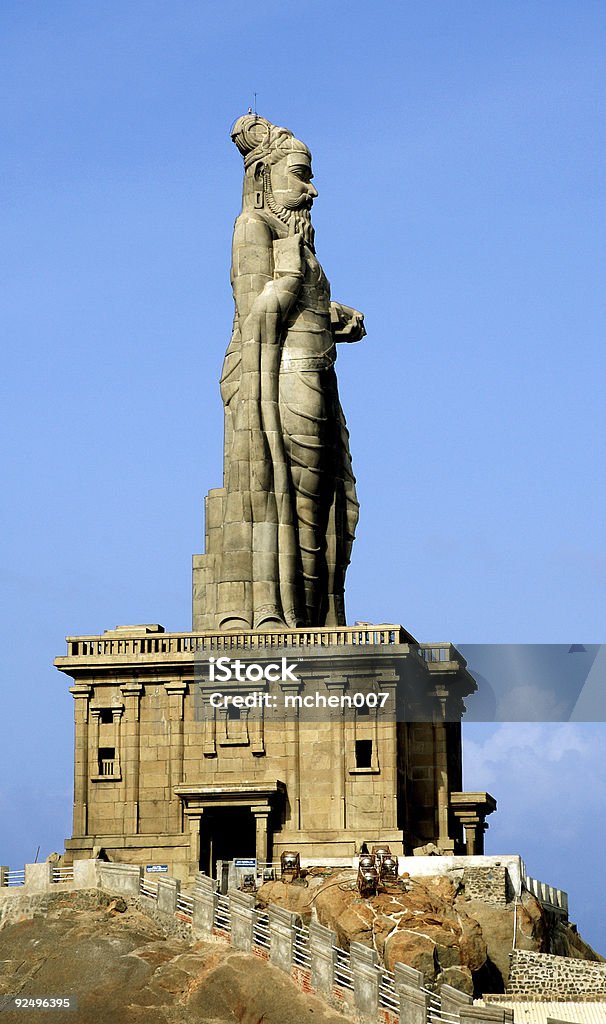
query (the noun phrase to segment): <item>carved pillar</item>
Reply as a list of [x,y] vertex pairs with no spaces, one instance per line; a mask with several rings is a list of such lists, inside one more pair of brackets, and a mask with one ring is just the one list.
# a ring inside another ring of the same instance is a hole
[[194,687],[194,696],[195,718],[203,722],[202,739],[202,750],[203,756],[208,758],[217,756],[217,710],[210,704],[209,697],[209,693],[205,691],[199,683],[196,675],[196,681]]
[[74,792],[73,833],[75,837],[86,836],[88,827],[88,712],[90,696],[92,692],[92,686],[85,684],[79,684],[69,688],[74,698],[74,716],[75,728],[74,751]]
[[121,774],[121,721],[124,711],[123,707],[112,707],[112,713],[114,740],[115,759],[114,764],[114,775],[119,778]]
[[268,859],[269,845],[268,822],[270,810],[268,806],[264,805],[257,807],[252,805],[251,810],[255,818],[256,840],[256,856],[258,862],[265,863]]
[[[201,820],[203,812],[201,808],[195,811],[187,811],[187,821],[189,829],[190,847],[190,861],[189,870],[190,876],[196,876],[200,869],[200,836]],[[210,853],[212,871],[212,847]]]
[[184,681],[166,683],[165,688],[168,697],[169,759],[169,775],[170,797],[167,828],[169,832],[178,833],[183,832],[182,806],[180,798],[174,792],[175,787],[183,782],[184,736],[184,697],[187,690],[187,685]]
[[89,749],[89,777],[100,775],[100,768],[98,750],[99,752],[100,722],[100,708],[89,707],[89,736],[90,740]]
[[[331,823],[331,827],[338,829],[346,829],[345,770],[345,741],[346,725],[343,712],[340,707],[331,710],[331,725],[332,739],[331,744],[333,752],[334,766],[332,775],[334,784],[334,797],[336,808],[336,816]],[[346,677],[333,677],[324,679],[329,696],[335,695],[340,697],[344,692],[348,682]],[[355,725],[348,723],[350,727],[346,730],[349,735],[354,731]]]
[[446,702],[448,694],[440,688],[436,693],[437,708],[433,726],[434,742],[435,787],[437,827],[437,844],[442,852],[454,852],[454,843],[449,834],[449,793],[447,732],[445,719],[446,715]]
[[[373,768],[380,768],[385,781],[385,824],[387,828],[398,829],[398,737],[397,718],[396,679],[390,679],[381,678],[377,680],[376,687],[379,692],[389,694],[384,711],[378,707],[372,713],[374,721],[376,739],[373,748]],[[381,762],[379,759],[379,736],[385,747]]]
[[256,756],[261,756],[265,754],[264,725],[265,725],[264,712],[264,707],[250,709],[248,719],[248,724],[251,753]]
[[139,822],[139,805],[140,737],[140,699],[143,689],[142,684],[133,681],[121,685],[120,688],[124,698],[125,707],[124,722],[124,761],[123,768],[125,780],[125,807],[124,830],[127,835],[137,834]]
[[[303,828],[302,820],[300,792],[301,792],[300,736],[300,713],[299,708],[289,708],[284,724],[285,738],[291,744],[290,748],[292,752],[291,761],[294,765],[294,772],[289,783],[289,792],[291,803],[292,815],[290,827],[295,830]],[[286,696],[293,696],[301,693],[302,683],[296,683],[280,682],[281,697],[285,702]]]

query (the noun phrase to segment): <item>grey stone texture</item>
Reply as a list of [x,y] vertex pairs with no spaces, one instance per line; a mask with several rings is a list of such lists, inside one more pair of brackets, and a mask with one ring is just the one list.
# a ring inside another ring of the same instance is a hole
[[466,867],[463,876],[466,899],[477,899],[491,904],[504,905],[510,901],[513,895],[507,867],[494,865],[485,867],[479,866]]
[[250,952],[253,946],[254,927],[256,918],[255,905],[255,900],[253,896],[236,890],[229,890],[229,907],[231,923],[231,944],[245,952]]
[[357,1012],[363,1020],[375,1021],[377,1017],[379,1005],[379,990],[382,972],[379,968],[379,959],[376,951],[358,942],[350,942],[350,958],[353,982],[354,1002]]
[[531,997],[535,996],[557,998],[595,995],[606,996],[606,963],[579,960],[567,957],[519,950],[514,950],[511,955],[511,967],[506,993]]
[[429,996],[426,992],[422,991],[417,986],[396,982],[396,990],[400,1001],[399,1020],[399,1024],[427,1024],[430,1004]]
[[313,988],[327,997],[332,997],[335,980],[335,969],[337,961],[336,946],[337,942],[335,932],[312,920],[309,926],[309,942],[311,965],[311,983]]
[[98,868],[99,885],[107,891],[121,894],[138,896],[140,889],[140,883],[143,872],[142,868],[133,864],[123,864],[99,863]]
[[272,624],[290,627],[345,624],[344,580],[359,515],[346,426],[339,399],[335,369],[336,343],[357,341],[365,335],[362,313],[331,300],[329,283],[316,256],[310,209],[318,193],[312,183],[310,150],[290,132],[252,113],[236,120],[231,137],[244,159],[243,209],[234,227],[231,275],[235,304],[234,328],[220,380],[225,412],[224,486],[209,493],[206,506],[206,554],[194,560],[194,629],[258,629]]
[[461,1006],[459,1010],[459,1016],[460,1024],[513,1024],[514,1015],[512,1009],[494,1006]]
[[295,927],[296,915],[281,907],[271,906],[268,911],[270,931],[270,958],[271,962],[286,972],[290,973],[293,962],[293,958],[295,935]]
[[167,914],[174,914],[177,909],[177,901],[180,889],[180,880],[168,877],[158,877],[157,882],[157,906],[160,911]]

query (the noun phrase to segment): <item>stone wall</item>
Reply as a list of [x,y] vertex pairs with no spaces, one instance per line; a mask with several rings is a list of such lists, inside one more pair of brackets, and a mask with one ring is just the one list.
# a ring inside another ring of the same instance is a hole
[[112,896],[95,889],[86,889],[67,892],[15,892],[15,890],[6,890],[11,895],[6,899],[0,898],[0,928],[21,921],[30,920],[37,917],[45,917],[51,909],[68,906],[74,909],[90,909],[91,900],[101,909],[106,908],[112,900]]
[[477,866],[469,867],[464,870],[463,879],[466,898],[480,900],[491,904],[504,905],[511,900],[513,894],[506,866],[490,865],[492,866]]
[[606,995],[606,963],[586,961],[553,955],[519,950],[514,950],[511,954],[511,967],[509,981],[507,987],[507,994],[550,997],[600,995]]

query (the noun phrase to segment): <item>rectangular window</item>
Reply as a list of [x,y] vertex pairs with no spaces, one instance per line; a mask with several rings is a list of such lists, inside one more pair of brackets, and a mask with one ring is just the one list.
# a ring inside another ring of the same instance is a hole
[[111,708],[105,708],[100,710],[99,716],[100,724],[112,724],[113,720],[113,716]]
[[98,753],[98,767],[100,776],[113,776],[115,773],[115,748],[108,748],[99,748]]
[[363,740],[355,740],[356,768],[372,768],[372,740],[363,739]]

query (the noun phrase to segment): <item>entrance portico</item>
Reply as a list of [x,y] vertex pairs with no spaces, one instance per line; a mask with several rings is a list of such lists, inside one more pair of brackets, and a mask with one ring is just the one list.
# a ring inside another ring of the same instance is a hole
[[181,799],[190,837],[190,875],[202,869],[214,877],[217,859],[229,860],[239,856],[255,856],[259,862],[267,862],[271,853],[271,815],[283,805],[286,792],[285,783],[277,781],[263,783],[254,782],[220,783],[209,785],[184,785],[176,787],[174,791]]

